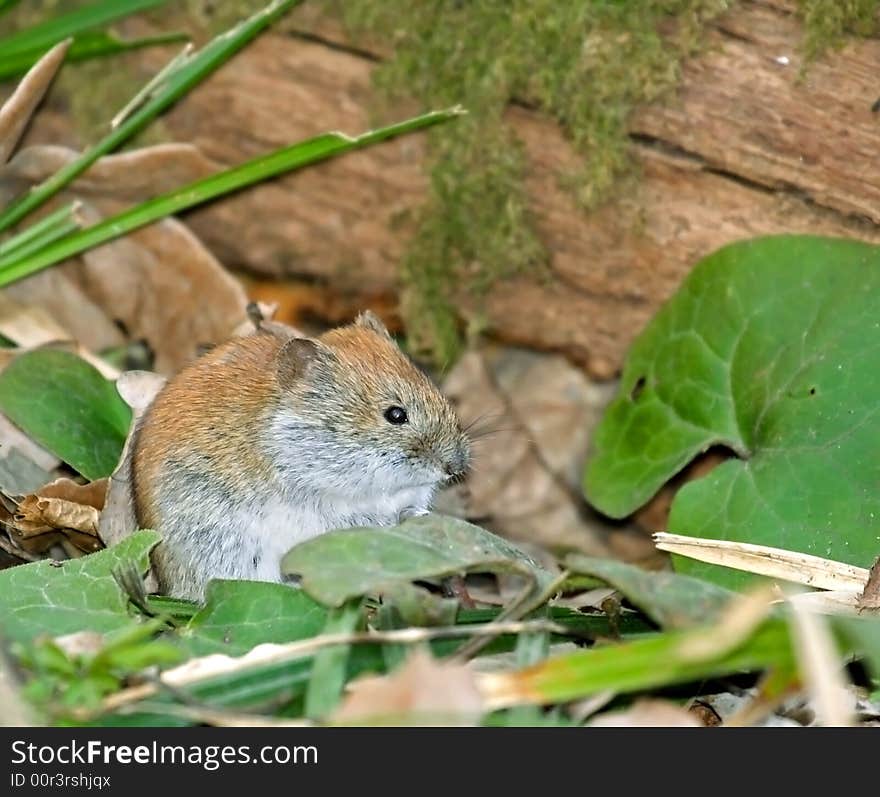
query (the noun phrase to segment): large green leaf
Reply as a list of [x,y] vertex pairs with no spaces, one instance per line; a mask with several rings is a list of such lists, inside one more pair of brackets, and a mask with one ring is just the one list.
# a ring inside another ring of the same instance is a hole
[[286,585],[263,582],[214,580],[209,584],[205,605],[180,632],[182,642],[193,656],[215,653],[240,655],[261,643],[284,643],[314,636],[321,632],[327,617],[327,610],[310,598],[302,591]]
[[14,360],[0,375],[0,410],[28,435],[91,480],[109,476],[115,467],[120,456],[131,420],[130,409],[118,394],[113,383],[107,380],[92,366],[74,354],[62,350],[42,349],[23,354]]
[[[695,456],[714,445],[724,445],[739,455],[678,491],[669,520],[670,532],[772,545],[868,566],[880,549],[880,415],[877,392],[880,369],[880,249],[859,242],[806,236],[779,236],[730,245],[702,261],[636,341],[627,360],[618,397],[609,408],[595,435],[595,452],[584,479],[587,496],[598,509],[614,517],[624,517],[647,501]],[[742,584],[747,575],[681,559],[676,567],[730,585]]]
[[10,568],[0,572],[0,635],[12,641],[26,641],[42,634],[57,636],[84,630],[106,632],[128,626],[131,621],[128,597],[113,578],[113,571],[133,565],[142,573],[147,572],[149,552],[159,540],[159,535],[151,531],[140,531],[108,549],[74,560],[59,562],[49,560]]
[[455,518],[433,514],[409,519],[397,526],[333,531],[296,546],[282,560],[283,573],[301,575],[303,588],[317,600],[330,606],[339,606],[347,600],[379,590],[385,585],[473,571],[495,572],[504,571],[522,573],[537,589],[550,583],[552,576],[527,555],[506,541],[479,527]]

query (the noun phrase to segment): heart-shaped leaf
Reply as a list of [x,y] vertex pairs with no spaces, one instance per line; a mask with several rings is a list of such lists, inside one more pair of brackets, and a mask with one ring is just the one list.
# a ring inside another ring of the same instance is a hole
[[[781,236],[734,244],[703,260],[635,342],[627,360],[618,396],[609,408],[595,435],[595,452],[584,479],[587,497],[598,509],[619,518],[638,508],[696,455],[715,445],[726,446],[738,455],[677,492],[669,521],[669,532],[770,545],[868,566],[880,550],[880,417],[877,388],[880,369],[880,248],[857,242],[806,236]],[[745,583],[747,575],[681,559],[675,567],[730,585]]]
[[49,560],[10,568],[0,572],[0,634],[10,640],[26,641],[43,633],[53,637],[81,631],[108,632],[130,624],[129,599],[114,579],[113,571],[133,566],[141,573],[145,573],[149,565],[148,554],[160,538],[155,531],[139,531],[111,548],[78,559],[59,562]]

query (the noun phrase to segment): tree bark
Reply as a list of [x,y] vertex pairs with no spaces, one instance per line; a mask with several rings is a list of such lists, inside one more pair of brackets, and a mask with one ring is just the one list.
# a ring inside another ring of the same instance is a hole
[[[880,91],[876,78],[880,39],[855,41],[815,63],[800,78],[802,29],[791,1],[740,2],[710,27],[703,53],[684,64],[680,88],[663,101],[640,109],[631,118],[632,149],[641,169],[640,180],[627,184],[613,201],[587,215],[559,185],[559,175],[576,168],[580,159],[554,121],[529,108],[513,106],[508,115],[528,154],[527,185],[537,229],[550,255],[549,274],[519,277],[497,284],[483,301],[492,334],[503,340],[566,353],[598,378],[611,377],[619,370],[628,345],[697,261],[725,243],[762,234],[811,232],[880,241],[880,115],[870,110]],[[398,289],[398,264],[413,229],[412,216],[426,195],[424,138],[414,135],[258,187],[186,215],[186,222],[228,266],[330,284],[342,315],[363,304],[392,298]],[[193,142],[217,165],[228,165],[331,128],[356,133],[371,126],[371,76],[378,56],[353,47],[337,26],[315,17],[306,3],[293,35],[265,34],[178,105],[164,121],[174,139]],[[145,75],[159,68],[163,56],[150,49],[139,54]],[[479,309],[473,297],[459,297],[463,316]]]

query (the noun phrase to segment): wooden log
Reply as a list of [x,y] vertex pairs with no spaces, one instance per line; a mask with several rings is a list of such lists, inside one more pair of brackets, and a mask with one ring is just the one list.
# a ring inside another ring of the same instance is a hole
[[[815,64],[800,78],[802,27],[791,1],[741,2],[711,25],[703,52],[684,65],[681,86],[663,101],[641,109],[631,118],[632,147],[642,175],[608,204],[586,215],[559,184],[559,175],[575,169],[580,159],[556,124],[534,110],[513,106],[507,116],[528,152],[527,186],[538,231],[550,255],[549,273],[522,276],[496,284],[481,304],[464,291],[459,301],[463,317],[485,309],[492,334],[504,340],[566,353],[599,378],[614,376],[631,341],[698,259],[730,241],[764,234],[808,231],[880,241],[880,116],[869,109],[880,93],[876,80],[880,40],[853,41]],[[399,263],[413,229],[412,215],[426,197],[424,138],[415,135],[258,187],[185,216],[192,228],[227,265],[271,275],[295,277],[329,285],[349,309],[397,294]],[[330,128],[357,132],[370,126],[375,97],[370,83],[377,55],[353,47],[338,27],[314,16],[305,6],[293,35],[265,34],[169,113],[164,121],[174,139],[195,142],[216,165],[228,165]],[[160,66],[162,55],[150,50],[136,55],[146,74]]]

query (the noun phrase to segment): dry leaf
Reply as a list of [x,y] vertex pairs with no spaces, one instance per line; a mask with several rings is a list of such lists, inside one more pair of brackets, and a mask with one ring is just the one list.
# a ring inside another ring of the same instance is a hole
[[132,428],[135,422],[150,405],[167,380],[164,376],[148,371],[128,371],[120,375],[116,382],[117,391],[133,412]]
[[14,300],[10,296],[0,293],[0,333],[12,341],[24,351],[60,343],[68,343],[64,348],[69,348],[96,368],[105,378],[114,379],[119,375],[119,371],[108,363],[74,341],[71,333],[58,323],[45,308]]
[[99,511],[93,507],[58,498],[47,498],[31,495],[25,497],[20,503],[14,519],[16,523],[23,521],[32,527],[40,525],[46,530],[55,529],[72,529],[91,536],[97,536],[97,530]]
[[601,714],[588,723],[590,727],[705,727],[694,713],[668,701],[652,699],[637,700],[629,709]]
[[858,597],[857,602],[857,608],[861,610],[876,610],[880,609],[880,557],[878,557],[872,566],[866,583],[864,589]]
[[110,479],[103,478],[85,484],[81,484],[71,479],[62,477],[47,484],[35,491],[36,495],[42,497],[60,499],[93,508],[99,511],[104,507]]
[[[468,481],[457,490],[443,494],[439,501],[440,510],[472,519],[507,537],[551,547],[562,547],[601,556],[623,553],[612,546],[628,532],[617,533],[585,504],[580,487],[580,471],[589,446],[589,430],[595,425],[614,388],[595,385],[562,357],[548,356],[511,348],[489,348],[484,353],[470,352],[462,356],[443,384],[444,391],[452,400],[464,425],[472,424],[474,463]],[[629,559],[653,555],[648,536],[640,533],[638,550],[623,555]]]
[[403,665],[388,676],[369,676],[358,679],[349,684],[344,701],[331,718],[338,724],[381,723],[385,724],[428,725],[473,725],[484,711],[481,696],[477,688],[474,674],[465,664],[439,661],[422,648],[412,651]]
[[35,110],[43,98],[62,63],[73,39],[68,39],[56,45],[44,55],[40,59],[25,75],[10,98],[0,108],[0,164],[6,163],[23,133]]
[[[121,345],[127,340],[144,340],[155,354],[155,369],[166,374],[177,370],[194,357],[200,345],[223,341],[245,316],[246,296],[238,283],[183,224],[170,217],[88,251],[81,256],[17,282],[4,290],[13,298],[42,307],[89,350],[97,351]],[[53,208],[77,199],[82,201],[81,214],[88,225],[130,206],[133,201],[150,198],[214,170],[193,146],[164,145],[102,159],[70,189],[56,199]],[[25,149],[0,171],[0,207],[73,160],[78,154],[66,148],[41,146]]]

